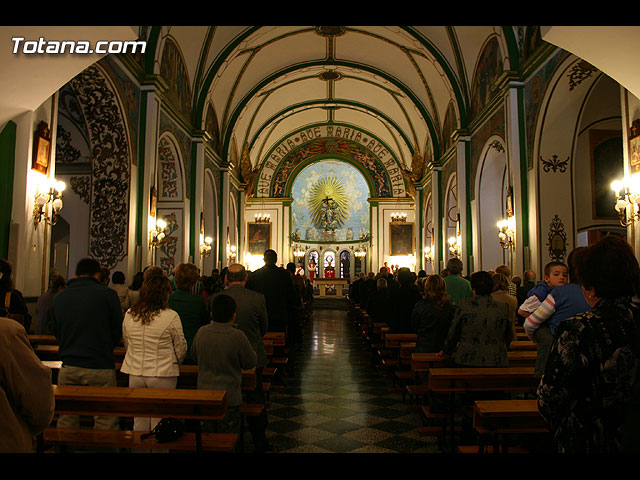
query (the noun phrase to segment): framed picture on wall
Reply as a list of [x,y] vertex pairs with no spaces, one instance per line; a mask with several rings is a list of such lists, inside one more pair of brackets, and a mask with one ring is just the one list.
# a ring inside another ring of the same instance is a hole
[[630,138],[630,149],[629,153],[630,157],[630,168],[631,174],[635,173],[640,171],[640,135]]
[[266,250],[270,248],[271,232],[271,223],[249,222],[247,230],[247,237],[248,252],[253,255],[262,255]]
[[34,136],[34,145],[32,163],[32,169],[44,174],[47,175],[48,173],[51,151],[51,139],[49,133],[48,125],[44,122],[40,122],[37,130]]
[[390,232],[390,256],[405,255],[412,255],[414,251],[414,224],[407,222],[393,222],[389,224]]

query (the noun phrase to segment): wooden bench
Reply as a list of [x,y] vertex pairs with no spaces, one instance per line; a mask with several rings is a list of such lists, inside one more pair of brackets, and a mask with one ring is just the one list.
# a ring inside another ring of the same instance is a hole
[[449,394],[449,417],[451,448],[451,452],[455,452],[454,424],[455,412],[455,395],[468,392],[534,392],[540,380],[534,376],[534,367],[479,367],[473,368],[455,367],[453,368],[433,368],[429,370],[428,381],[430,392],[444,393]]
[[511,342],[509,346],[508,350],[512,351],[521,350],[537,350],[536,344],[530,340],[516,340]]
[[[54,385],[55,405],[55,414],[131,417],[168,417],[197,420],[220,420],[226,415],[226,392],[214,390],[128,388],[122,387],[62,386]],[[147,449],[183,450],[231,452],[239,436],[232,434],[203,433],[200,429],[200,422],[196,422],[195,432],[187,432],[175,441],[160,443],[152,436],[146,439],[139,438],[145,433],[127,430],[105,430],[48,428],[41,434],[39,442],[39,451],[43,451],[49,446],[69,446]]]
[[512,435],[548,434],[549,430],[539,412],[536,399],[522,400],[477,400],[474,405],[473,426],[481,437],[490,439],[495,453],[507,453],[508,447],[505,437]]
[[[59,345],[55,344],[38,344],[34,346],[34,351],[38,357],[42,360],[59,360]],[[118,346],[114,348],[113,353],[116,361],[123,361],[126,351],[125,346]]]

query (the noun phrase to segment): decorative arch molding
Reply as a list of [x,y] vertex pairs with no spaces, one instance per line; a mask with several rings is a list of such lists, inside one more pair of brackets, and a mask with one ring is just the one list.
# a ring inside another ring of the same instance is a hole
[[506,141],[498,135],[493,135],[487,139],[481,153],[474,177],[475,206],[472,210],[473,218],[474,245],[475,249],[474,256],[477,260],[476,268],[486,270],[494,268],[503,262],[503,251],[498,241],[496,223],[505,216],[506,204],[506,189],[511,183],[509,176],[506,148]]
[[107,73],[97,63],[85,70],[69,82],[87,125],[86,129],[91,159],[91,178],[89,232],[89,255],[108,268],[112,268],[128,255],[130,177],[132,150],[124,113],[119,96]]
[[372,191],[377,198],[394,197],[406,197],[407,187],[404,171],[392,150],[369,132],[350,125],[335,124],[327,125],[323,124],[306,127],[293,133],[274,146],[267,155],[258,174],[254,196],[279,198],[286,196],[296,172],[302,167],[312,162],[329,156],[347,161],[360,169],[373,187]]

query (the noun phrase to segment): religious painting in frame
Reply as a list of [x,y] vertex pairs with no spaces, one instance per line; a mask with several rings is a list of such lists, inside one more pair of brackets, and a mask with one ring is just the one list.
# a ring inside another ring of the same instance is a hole
[[640,127],[639,120],[635,120],[633,124],[631,129],[630,144],[630,168],[631,174],[635,173],[640,171]]
[[414,250],[414,224],[409,222],[393,222],[389,224],[390,232],[390,256],[407,255],[412,255]]
[[40,123],[34,137],[34,145],[32,163],[32,169],[44,174],[47,175],[49,167],[51,151],[51,139],[49,133],[48,125],[44,122],[40,122]]
[[247,240],[248,250],[251,255],[262,255],[266,250],[270,248],[271,232],[271,223],[250,222],[248,223],[247,234],[248,238]]

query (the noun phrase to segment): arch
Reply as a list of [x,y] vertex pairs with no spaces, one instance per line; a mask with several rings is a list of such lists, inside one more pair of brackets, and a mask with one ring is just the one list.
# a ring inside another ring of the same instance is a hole
[[313,125],[295,131],[272,148],[261,164],[256,183],[255,196],[281,197],[290,193],[290,180],[295,177],[295,173],[309,163],[330,156],[336,157],[349,162],[360,169],[370,181],[371,189],[377,198],[406,196],[407,182],[402,168],[392,150],[370,133],[350,125],[333,124],[335,125]]
[[474,258],[477,259],[475,267],[479,270],[487,270],[492,269],[508,260],[504,256],[504,251],[499,243],[497,235],[497,222],[505,217],[505,201],[507,188],[510,183],[508,176],[507,157],[504,139],[498,136],[492,136],[487,141],[482,150],[481,159],[478,163],[477,169],[475,191],[476,191],[474,223]]
[[486,41],[477,60],[472,83],[470,110],[470,118],[474,119],[482,110],[494,97],[498,92],[495,82],[502,73],[504,68],[500,45],[496,34]]
[[339,277],[342,278],[351,278],[351,252],[347,249],[343,249],[339,255],[340,266]]
[[178,45],[169,34],[162,43],[159,69],[159,73],[169,86],[165,95],[175,106],[185,119],[191,119],[192,115],[192,95],[191,86],[183,55]]
[[130,189],[132,146],[122,100],[117,89],[102,64],[96,63],[86,69],[68,83],[81,112],[82,121],[85,122],[86,143],[89,147],[89,160],[91,167],[88,173],[90,185],[84,192],[89,207],[88,252],[74,252],[69,258],[88,256],[95,258],[104,266],[113,269],[128,256],[129,243],[133,230],[129,227],[130,207]]

